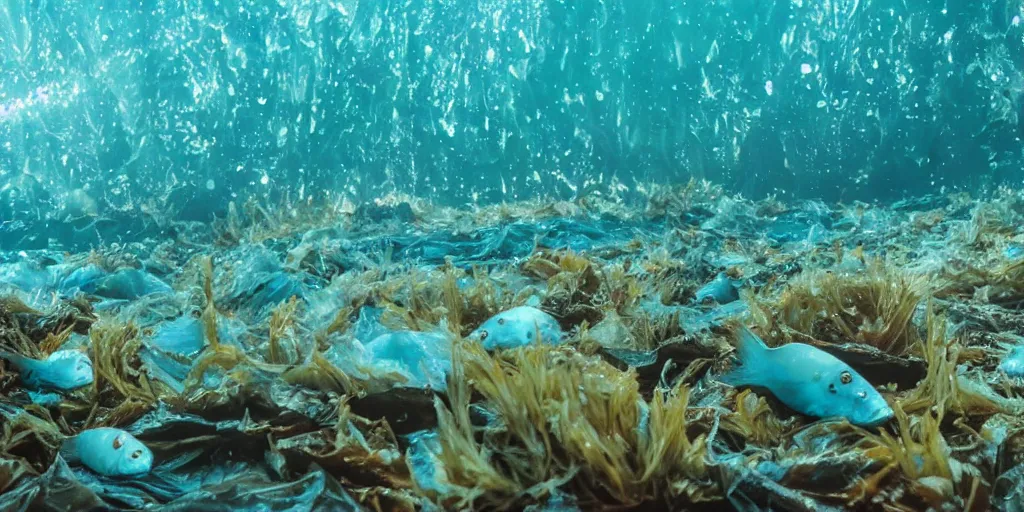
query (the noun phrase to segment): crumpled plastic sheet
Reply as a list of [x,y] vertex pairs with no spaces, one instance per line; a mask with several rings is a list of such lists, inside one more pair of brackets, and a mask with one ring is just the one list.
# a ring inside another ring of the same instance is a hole
[[694,333],[706,330],[719,328],[724,326],[726,321],[733,319],[742,319],[750,311],[746,301],[736,301],[723,305],[715,305],[708,307],[695,307],[666,305],[657,300],[646,300],[641,305],[642,310],[655,317],[666,317],[675,314],[679,314],[679,325],[686,333]]
[[[152,334],[143,335],[143,345],[139,352],[139,357],[143,368],[151,379],[162,382],[178,393],[184,392],[184,382],[193,365],[194,360],[208,344],[202,320],[193,314],[185,314],[177,318],[159,323],[151,327]],[[240,346],[240,340],[246,329],[245,325],[237,319],[218,314],[217,328],[219,340],[222,344]]]
[[994,485],[993,494],[993,501],[996,505],[998,510],[1005,512],[1024,512],[1024,464],[1020,464],[1006,471],[997,478]]
[[814,219],[810,219],[799,213],[786,213],[776,218],[767,228],[765,233],[767,237],[778,243],[805,242],[812,246],[830,242],[833,236],[827,225]]
[[247,245],[229,253],[215,264],[216,284],[214,288],[220,292],[216,299],[218,305],[236,311],[248,311],[256,320],[265,317],[271,309],[295,296],[299,301],[305,301],[307,292],[317,283],[307,283],[301,274],[286,271],[279,256],[264,247]]
[[713,216],[701,222],[701,230],[720,233],[726,232],[735,235],[748,235],[752,237],[764,229],[764,220],[756,214],[755,208],[751,204],[723,195],[714,206]]
[[382,373],[394,372],[404,376],[409,380],[404,385],[412,387],[428,387],[440,391],[447,389],[446,379],[451,370],[451,350],[450,339],[439,333],[429,332],[398,331],[381,335],[365,345],[365,364],[371,365],[378,371]]
[[267,472],[242,463],[223,465],[200,465],[191,471],[184,467],[194,454],[186,454],[141,479],[119,480],[99,476],[82,469],[73,469],[59,456],[47,472],[37,477],[26,479],[18,486],[0,495],[0,510],[23,512],[41,510],[109,510],[115,507],[164,511],[252,511],[281,510],[363,510],[336,480],[313,463],[305,476],[295,480],[282,482]]
[[[223,383],[215,390],[198,390],[177,407],[194,412],[172,412],[164,402],[125,428],[153,450],[158,462],[149,474],[131,479],[103,477],[79,466],[68,466],[60,456],[42,475],[22,472],[14,487],[6,489],[0,499],[0,510],[65,510],[67,506],[77,510],[120,508],[167,510],[360,510],[358,504],[339,484],[337,479],[325,473],[315,462],[290,466],[267,445],[270,439],[301,439],[335,425],[337,403],[312,390],[284,384],[276,376],[255,372],[245,383]],[[7,405],[2,410],[6,422],[21,417],[32,420],[17,406]],[[7,466],[20,464],[16,460],[0,461],[0,478]]]
[[409,434],[406,438],[409,446],[406,452],[407,460],[410,466],[412,475],[418,486],[426,491],[444,495],[448,493],[448,487],[440,477],[441,465],[438,458],[442,450],[438,433],[434,430],[424,430]]
[[1009,377],[1019,379],[1024,377],[1024,345],[1017,345],[1012,348],[999,364],[998,368]]
[[390,244],[393,248],[395,259],[418,260],[424,263],[441,264],[449,257],[458,264],[484,263],[494,264],[529,256],[537,245],[553,248],[580,251],[592,250],[605,245],[621,244],[633,238],[638,234],[654,232],[658,227],[653,224],[630,224],[560,218],[556,218],[533,222],[515,222],[497,226],[481,228],[469,234],[457,234],[445,231],[373,238],[362,241],[358,244],[364,251],[376,248],[378,253]]
[[0,265],[0,281],[27,291],[43,290],[60,292],[66,295],[72,295],[78,291],[114,299],[133,299],[152,293],[169,292],[170,288],[167,284],[143,271],[132,268],[124,268],[112,273],[108,273],[96,264],[88,264],[80,266],[61,263],[44,266],[37,261],[21,260],[16,262]]

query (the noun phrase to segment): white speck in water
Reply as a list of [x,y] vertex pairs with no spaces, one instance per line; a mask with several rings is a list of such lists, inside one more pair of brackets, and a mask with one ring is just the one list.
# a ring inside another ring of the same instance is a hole
[[257,101],[260,105],[264,105],[267,103],[267,99],[263,97],[259,97],[257,100]]
[[106,34],[103,34],[101,38],[102,40],[102,41],[106,42],[109,38],[110,37]]
[[496,57],[496,53],[494,49],[490,47],[487,51],[486,55],[486,59],[488,63],[492,63],[494,62]]
[[520,39],[524,44],[524,48],[526,54],[531,52],[531,48],[530,44],[522,30],[519,30],[518,35]]
[[997,74],[993,73],[990,78],[994,82],[998,81],[998,77]]
[[207,190],[211,190],[211,191],[215,189],[215,181],[212,179],[208,179],[206,183],[206,186]]
[[260,182],[261,184],[266,185],[269,183],[269,176],[266,174],[265,174],[261,177]]
[[1014,16],[1012,19],[1012,25],[1014,26],[1018,26],[1021,22],[1021,18],[1018,14],[1018,16]]
[[812,72],[812,68],[810,64],[808,63],[803,63],[801,66],[801,73],[805,75],[808,74]]
[[433,49],[430,45],[425,45],[424,50],[425,57],[428,58],[432,55]]
[[767,95],[771,96],[773,93],[773,83],[771,80],[767,80],[765,84],[765,90],[767,94]]
[[826,102],[823,100],[819,100],[817,103],[817,108],[823,108],[826,106]]
[[599,102],[604,100],[604,94],[600,91],[595,91],[595,97],[598,102],[599,100]]
[[951,30],[945,33],[943,37],[945,42],[948,43],[951,41],[953,35],[953,31]]

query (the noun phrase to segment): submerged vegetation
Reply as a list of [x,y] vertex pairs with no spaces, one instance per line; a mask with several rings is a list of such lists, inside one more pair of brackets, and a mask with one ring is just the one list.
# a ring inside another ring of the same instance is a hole
[[[930,198],[919,208],[828,207],[732,198],[710,184],[694,182],[680,189],[654,188],[646,208],[632,211],[593,194],[573,203],[501,205],[471,212],[440,209],[412,198],[392,198],[371,208],[331,204],[323,213],[245,206],[207,230],[189,229],[189,249],[111,246],[82,257],[29,254],[0,265],[0,292],[0,350],[40,361],[63,350],[85,351],[92,363],[93,383],[70,391],[30,389],[18,365],[5,360],[1,372],[0,504],[196,508],[215,501],[243,504],[227,487],[258,495],[267,506],[386,509],[518,510],[546,506],[559,509],[750,509],[823,510],[846,507],[893,510],[989,509],[1020,496],[1024,466],[1021,377],[997,370],[1015,326],[1024,326],[1016,300],[1024,300],[1024,251],[1012,251],[1024,233],[1004,216],[1017,213],[1017,197],[1005,191],[974,208],[960,196]],[[726,387],[717,378],[732,365],[737,324],[754,326],[770,346],[804,342],[836,356],[878,388],[896,413],[892,422],[872,429],[796,414],[765,389]],[[101,425],[129,429],[157,456],[153,473],[130,481],[105,481],[59,455],[62,439]],[[476,330],[495,315],[524,305],[551,315],[565,336],[549,341],[525,332],[520,347],[486,351]],[[697,291],[719,277],[735,284],[740,299],[722,293],[697,301]],[[36,492],[59,481],[65,488],[60,496]],[[146,269],[162,286],[122,269]]]

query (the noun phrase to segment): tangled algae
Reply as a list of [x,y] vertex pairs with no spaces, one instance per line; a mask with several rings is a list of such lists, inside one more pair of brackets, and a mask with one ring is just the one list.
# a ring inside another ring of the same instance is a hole
[[[0,284],[0,350],[38,360],[60,350],[83,350],[94,365],[92,385],[48,394],[27,387],[16,365],[4,361],[0,380],[0,509],[180,509],[473,510],[567,509],[666,510],[1010,510],[1024,493],[1024,382],[996,370],[1024,316],[1018,309],[1024,266],[1017,196],[1002,192],[979,207],[961,195],[932,197],[884,208],[861,204],[849,207],[746,200],[705,182],[678,188],[652,187],[645,208],[632,208],[589,190],[575,202],[533,202],[458,210],[399,195],[371,204],[290,205],[289,212],[249,203],[214,225],[177,226],[182,244],[110,246],[83,255],[5,255],[0,276],[35,274]],[[878,387],[895,412],[895,420],[874,430],[801,416],[762,389],[734,389],[716,382],[717,370],[728,365],[733,323],[756,326],[770,344],[803,342],[833,353]],[[61,440],[98,425],[128,430],[155,452],[153,472],[135,479],[108,480],[62,457]],[[528,304],[555,317],[566,335],[564,342],[488,352],[466,336],[499,313]],[[694,291],[722,272],[741,283],[741,300],[723,304],[695,301]],[[129,281],[106,278],[129,266],[162,292],[132,299]],[[408,342],[377,351],[380,337]]]
[[[634,507],[649,500],[680,499],[692,503],[711,499],[717,494],[705,471],[703,436],[689,437],[686,426],[689,391],[685,386],[656,390],[651,404],[644,403],[634,374],[618,370],[599,359],[539,345],[522,348],[500,356],[489,355],[478,346],[464,342],[456,351],[453,378],[449,387],[450,407],[437,400],[441,451],[438,456],[446,472],[447,492],[438,499],[450,507],[514,509],[562,488],[577,497],[583,507],[612,503]],[[495,424],[476,426],[470,416],[470,396],[478,394],[496,419]]]
[[785,339],[804,339],[808,337],[833,342],[857,342],[896,355],[904,355],[915,347],[920,338],[911,321],[918,306],[928,292],[926,278],[907,274],[875,258],[864,271],[851,274],[822,269],[806,271],[791,280],[776,304],[761,307],[763,322],[779,327]]

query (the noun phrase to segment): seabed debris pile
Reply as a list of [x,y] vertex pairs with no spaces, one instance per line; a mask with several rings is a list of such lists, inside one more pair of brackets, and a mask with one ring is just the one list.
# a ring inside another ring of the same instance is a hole
[[1024,510],[1024,193],[1003,188],[979,199],[960,193],[919,198],[885,206],[746,200],[707,182],[652,188],[642,209],[593,193],[569,202],[531,202],[459,210],[400,195],[356,208],[348,203],[271,208],[247,203],[213,224],[174,224],[170,238],[109,245],[78,255],[56,249],[2,254],[0,261],[0,510],[596,510]]

